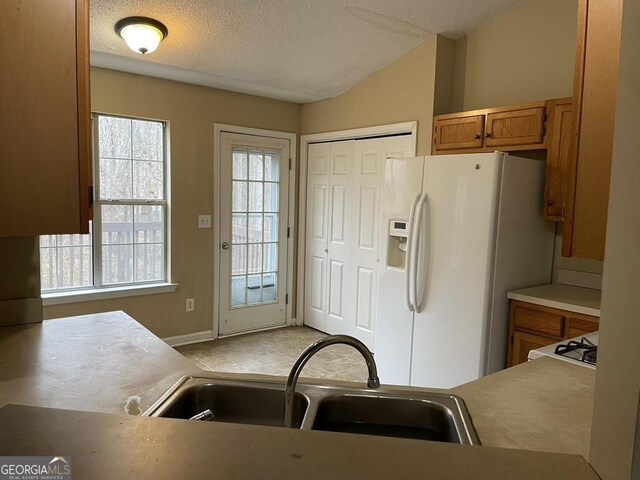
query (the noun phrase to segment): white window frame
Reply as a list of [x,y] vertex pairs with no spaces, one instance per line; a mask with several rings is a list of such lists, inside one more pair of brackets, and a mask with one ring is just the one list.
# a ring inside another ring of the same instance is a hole
[[[93,112],[92,117],[92,128],[93,136],[92,147],[94,161],[92,167],[93,182],[94,186],[92,240],[93,269],[93,286],[72,288],[42,293],[43,305],[53,305],[114,298],[175,292],[178,285],[171,282],[171,242],[170,187],[169,122],[165,120],[154,119],[146,117],[121,115],[103,112]],[[99,149],[99,123],[97,119],[101,116],[105,116],[130,120],[136,120],[157,122],[163,124],[163,200],[158,200],[100,200]],[[102,276],[102,234],[101,205],[112,205],[141,206],[155,205],[164,206],[164,279],[155,281],[144,281],[103,285]]]

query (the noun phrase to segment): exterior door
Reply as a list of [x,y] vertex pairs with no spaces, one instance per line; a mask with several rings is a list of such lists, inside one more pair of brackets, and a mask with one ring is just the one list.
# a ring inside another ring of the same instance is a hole
[[286,324],[286,280],[289,166],[289,140],[238,134],[222,133],[221,140],[220,260],[219,279],[219,332],[221,336]]

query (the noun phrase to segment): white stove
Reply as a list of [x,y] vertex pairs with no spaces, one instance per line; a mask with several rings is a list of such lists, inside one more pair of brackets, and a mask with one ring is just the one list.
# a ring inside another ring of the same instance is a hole
[[[597,350],[599,336],[597,331],[586,335],[563,341],[534,350],[531,350],[528,355],[528,360],[533,360],[545,356],[568,362],[585,367],[595,369],[596,365],[590,361],[595,362],[595,354]],[[585,352],[588,352],[585,360]],[[591,358],[593,354],[593,361]]]

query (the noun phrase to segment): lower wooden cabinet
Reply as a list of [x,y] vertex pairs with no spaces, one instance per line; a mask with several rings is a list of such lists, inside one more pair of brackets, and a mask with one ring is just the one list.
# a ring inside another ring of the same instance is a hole
[[540,348],[551,344],[597,331],[599,327],[599,317],[585,315],[564,310],[556,309],[518,301],[511,301],[509,338],[508,367],[513,366],[527,361],[529,352],[534,349]]

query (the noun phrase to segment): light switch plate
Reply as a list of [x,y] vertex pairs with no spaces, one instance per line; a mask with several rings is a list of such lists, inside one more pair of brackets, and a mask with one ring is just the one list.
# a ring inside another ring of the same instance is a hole
[[211,228],[211,215],[199,215],[198,218],[198,224],[199,228]]

